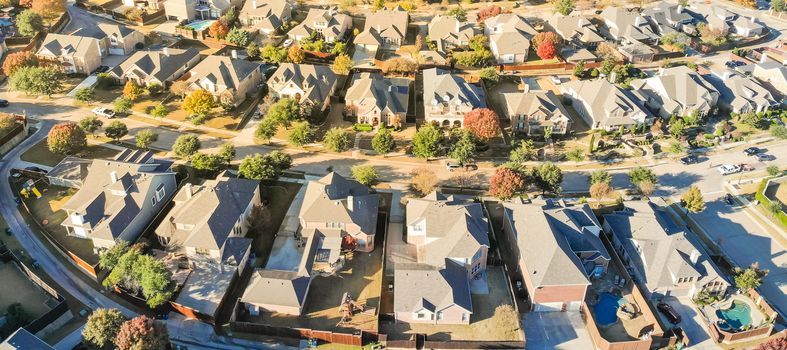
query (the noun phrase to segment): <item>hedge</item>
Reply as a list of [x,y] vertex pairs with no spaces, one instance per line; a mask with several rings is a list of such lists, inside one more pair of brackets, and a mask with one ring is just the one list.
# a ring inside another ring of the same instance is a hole
[[[765,208],[764,203],[768,203],[771,201],[764,195],[764,191],[766,187],[768,182],[771,178],[767,178],[762,181],[755,194],[755,199],[757,199],[764,209]],[[783,226],[787,227],[787,215],[783,210],[778,213],[775,216]]]

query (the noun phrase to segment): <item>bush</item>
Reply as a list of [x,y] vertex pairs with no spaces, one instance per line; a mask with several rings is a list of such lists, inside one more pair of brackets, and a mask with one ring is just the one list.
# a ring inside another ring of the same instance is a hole
[[369,124],[357,123],[353,125],[353,129],[358,132],[369,132],[373,131],[373,126]]
[[342,152],[346,151],[351,147],[352,141],[349,134],[346,130],[336,127],[338,128],[332,128],[325,133],[323,140],[323,145],[329,150],[335,152]]

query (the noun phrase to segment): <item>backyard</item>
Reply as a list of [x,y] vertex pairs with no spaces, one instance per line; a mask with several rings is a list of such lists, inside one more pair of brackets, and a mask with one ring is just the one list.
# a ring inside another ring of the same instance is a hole
[[32,282],[28,278],[19,268],[14,262],[10,262],[4,263],[0,262],[0,280],[4,281],[0,285],[0,312],[5,313],[8,307],[14,303],[21,303],[24,312],[29,321],[39,317],[51,309],[47,303],[51,298],[37,286]]
[[273,245],[275,235],[285,218],[289,207],[302,185],[298,183],[286,181],[268,180],[264,180],[261,185],[261,194],[265,209],[256,220],[258,220],[254,228],[254,232],[249,232],[249,237],[253,239],[252,251],[258,257],[258,261],[255,262],[255,266],[264,266],[271,252]]
[[[51,167],[55,166],[66,157],[66,155],[53,153],[48,148],[47,140],[44,139],[33,146],[21,155],[21,160],[32,163],[39,164]],[[81,151],[74,156],[89,159],[110,159],[117,155],[119,151],[99,145],[88,145]]]

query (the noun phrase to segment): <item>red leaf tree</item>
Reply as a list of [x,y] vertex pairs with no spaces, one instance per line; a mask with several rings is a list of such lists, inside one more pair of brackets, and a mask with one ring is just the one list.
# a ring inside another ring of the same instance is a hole
[[515,194],[522,191],[525,187],[525,181],[523,176],[519,173],[509,168],[498,168],[495,173],[490,179],[489,194],[499,199],[504,200],[512,198]]
[[545,60],[554,58],[556,55],[556,49],[553,43],[548,40],[544,40],[537,48],[537,54],[540,58]]
[[115,339],[115,344],[118,350],[163,350],[167,345],[168,341],[168,337],[166,329],[163,325],[157,323],[151,318],[141,315],[122,324]]
[[223,21],[217,19],[209,28],[209,35],[214,38],[218,40],[224,39],[228,33],[230,29]]
[[497,135],[500,130],[500,126],[499,119],[495,112],[486,108],[481,108],[479,109],[475,109],[465,114],[464,119],[464,127],[471,132],[474,136],[483,141],[485,141]]
[[756,350],[787,350],[787,337],[782,337],[780,338],[775,338],[761,344],[754,349]]
[[56,125],[49,131],[47,139],[48,147],[51,152],[61,154],[73,154],[80,150],[86,146],[86,136],[84,132],[76,123],[70,122],[64,122]]
[[8,54],[3,64],[2,68],[4,73],[9,76],[13,74],[18,68],[25,67],[34,66],[38,65],[38,59],[32,51],[21,51],[17,52]]
[[541,44],[546,41],[550,41],[556,49],[560,47],[561,39],[555,32],[538,32],[531,40],[531,46],[539,48]]
[[489,18],[495,17],[501,13],[501,9],[499,6],[495,5],[491,5],[486,7],[479,10],[477,17],[477,22],[480,23],[484,21]]

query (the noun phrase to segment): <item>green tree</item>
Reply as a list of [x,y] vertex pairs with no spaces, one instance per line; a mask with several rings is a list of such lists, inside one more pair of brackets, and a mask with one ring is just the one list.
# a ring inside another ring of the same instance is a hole
[[343,152],[348,150],[352,146],[352,141],[348,132],[344,129],[337,127],[328,130],[325,134],[323,139],[323,143],[324,147],[331,151],[336,152]]
[[234,145],[230,142],[223,143],[218,154],[224,162],[228,165],[235,159],[236,155],[236,149]]
[[75,97],[74,95],[75,100],[88,104],[92,103],[95,99],[95,94],[93,89],[91,88],[79,88],[75,93]]
[[467,11],[460,6],[456,6],[446,11],[445,15],[449,16],[453,16],[457,18],[460,21],[466,21],[467,15]]
[[585,155],[583,151],[580,149],[573,149],[566,154],[567,158],[571,161],[573,161],[577,162],[582,161],[585,159]]
[[244,47],[248,45],[251,39],[248,32],[238,27],[234,27],[234,28],[230,30],[226,37],[226,40],[234,45]]
[[255,60],[259,58],[260,58],[260,49],[258,45],[254,42],[252,42],[247,45],[246,50],[247,55],[251,60]]
[[104,128],[104,132],[106,136],[116,141],[118,141],[128,133],[128,129],[126,125],[118,120],[112,122]]
[[160,118],[162,118],[169,114],[169,112],[166,106],[162,104],[158,104],[160,105],[156,105],[151,111],[150,114],[155,117]]
[[384,8],[385,6],[385,0],[373,0],[373,6],[374,10],[380,10]]
[[451,158],[455,159],[461,163],[465,163],[471,159],[475,152],[476,146],[472,135],[467,129],[455,129],[456,131],[452,132],[452,145],[449,154]]
[[3,135],[16,126],[17,122],[16,123],[16,119],[13,115],[5,114],[1,114],[0,117],[0,135]]
[[149,83],[146,88],[148,94],[153,95],[157,95],[161,93],[164,89],[164,88],[161,84],[157,83]]
[[603,170],[594,170],[590,175],[589,179],[589,184],[591,185],[599,183],[605,183],[609,185],[612,181],[612,176],[607,171]]
[[595,133],[594,133],[590,135],[592,136],[591,137],[589,141],[588,148],[588,153],[592,154],[595,150]]
[[352,68],[354,64],[353,60],[346,54],[339,54],[334,60],[333,64],[331,65],[331,69],[336,73],[340,75],[345,75],[349,74],[349,73]]
[[395,141],[394,137],[391,132],[389,128],[380,128],[372,139],[372,147],[377,153],[382,155],[390,152],[394,150],[395,146]]
[[133,81],[129,79],[124,86],[123,91],[123,97],[131,102],[135,101],[144,93],[144,89]]
[[771,4],[770,2],[771,7],[774,11],[783,12],[787,11],[787,2],[784,0],[771,0]]
[[483,67],[479,72],[479,77],[489,82],[495,83],[499,82],[500,76],[499,72],[498,71],[495,67]]
[[439,155],[441,150],[442,132],[428,122],[427,124],[418,129],[412,140],[412,154],[417,157],[426,159],[435,157]]
[[780,202],[776,201],[766,201],[766,202],[762,204],[764,205],[767,212],[773,217],[777,215],[782,212],[783,208],[782,204]]
[[679,154],[684,153],[685,149],[681,143],[677,141],[672,141],[674,142],[671,142],[667,149],[668,152],[674,154]]
[[681,200],[682,204],[689,212],[694,213],[698,213],[704,211],[706,205],[702,194],[698,186],[691,186],[687,192],[682,195]]
[[269,141],[275,134],[278,128],[278,124],[271,119],[266,118],[258,124],[255,133],[255,137],[260,140]]
[[743,292],[747,292],[751,289],[756,289],[762,284],[762,280],[769,272],[768,270],[760,269],[756,263],[745,269],[738,267],[734,268],[734,281],[736,286]]
[[114,112],[122,114],[128,113],[131,109],[132,105],[132,101],[122,97],[117,97],[113,102],[113,108]]
[[31,10],[25,10],[17,15],[16,22],[16,26],[18,31],[21,36],[30,37],[35,35],[39,32],[44,30],[44,24],[43,19],[41,15]]
[[563,179],[563,175],[561,169],[553,163],[547,162],[539,165],[534,168],[534,171],[536,186],[542,190],[542,192],[547,192],[558,193]]
[[781,174],[782,172],[780,168],[778,166],[774,165],[771,165],[766,168],[766,172],[767,172],[769,176],[774,177]]
[[226,163],[224,159],[220,155],[198,152],[191,156],[191,164],[194,169],[200,171],[201,175],[208,177],[212,177],[214,173],[219,171]]
[[158,136],[152,129],[144,129],[136,133],[135,138],[135,142],[137,147],[147,150],[151,144],[157,140]]
[[157,322],[155,320],[144,315],[141,315],[123,323],[120,328],[114,341],[117,350],[164,350],[169,344],[168,338],[169,338],[165,325]]
[[534,145],[532,140],[521,140],[517,145],[509,154],[509,161],[511,162],[520,164],[528,161],[532,161],[537,160],[538,156],[538,151]]
[[113,246],[100,252],[99,255],[99,266],[101,269],[109,271],[115,268],[119,262],[121,257],[129,250],[129,246],[127,241],[121,240],[117,240]]
[[186,134],[178,137],[175,141],[172,147],[172,152],[178,157],[182,159],[186,159],[196,153],[200,148],[201,144],[197,135],[191,134]]
[[85,133],[94,134],[97,130],[103,126],[103,122],[95,116],[87,116],[79,121],[79,126]]
[[351,168],[351,172],[353,179],[364,185],[369,186],[375,183],[378,179],[378,174],[376,170],[373,166],[369,165],[358,165]]
[[288,60],[288,52],[286,48],[273,46],[272,44],[269,44],[260,50],[260,56],[263,61],[270,63],[282,63]]
[[769,128],[769,130],[770,134],[774,137],[782,140],[787,139],[787,128],[783,125],[776,124],[772,124]]
[[51,128],[47,136],[47,140],[48,148],[51,152],[61,154],[72,154],[77,152],[82,149],[87,145],[85,132],[75,123],[71,122],[64,122],[56,125]]
[[215,99],[207,90],[200,89],[194,91],[186,97],[182,105],[183,109],[190,114],[204,116],[209,114],[216,105]]
[[314,141],[315,133],[315,129],[309,123],[304,121],[296,124],[291,132],[288,136],[288,141],[292,144],[296,146],[303,146]]
[[63,90],[63,80],[62,73],[54,67],[50,66],[44,66],[40,67],[34,66],[32,67],[19,67],[9,78],[12,89],[24,92],[29,95],[45,95],[50,96]]
[[569,15],[574,9],[575,7],[575,1],[573,0],[554,0],[553,4],[555,11],[565,16]]
[[298,120],[302,117],[301,112],[301,107],[297,100],[290,98],[282,98],[269,107],[265,119],[277,124],[278,125],[282,125],[288,127],[292,121]]
[[292,164],[292,158],[287,154],[280,151],[275,151],[264,155],[258,153],[253,156],[248,156],[243,159],[239,166],[239,175],[244,178],[260,180],[265,179],[274,179],[281,175],[282,171],[290,168]]
[[631,169],[628,174],[629,179],[631,183],[637,186],[643,181],[647,181],[653,184],[657,183],[658,179],[654,172],[650,169],[645,167],[636,167],[638,168]]
[[118,309],[114,309],[98,308],[90,314],[86,321],[85,325],[82,331],[82,335],[83,339],[99,348],[103,348],[105,345],[112,344],[121,326],[127,319]]
[[331,49],[331,53],[338,56],[339,55],[345,54],[346,48],[346,43],[339,41],[335,41],[333,44],[333,48]]
[[578,78],[582,78],[584,75],[584,71],[585,67],[584,65],[584,61],[581,61],[575,65],[573,71],[573,75]]
[[490,178],[489,185],[489,194],[501,200],[507,200],[514,197],[518,193],[525,189],[525,180],[521,173],[505,167],[502,167],[497,169],[494,175]]

